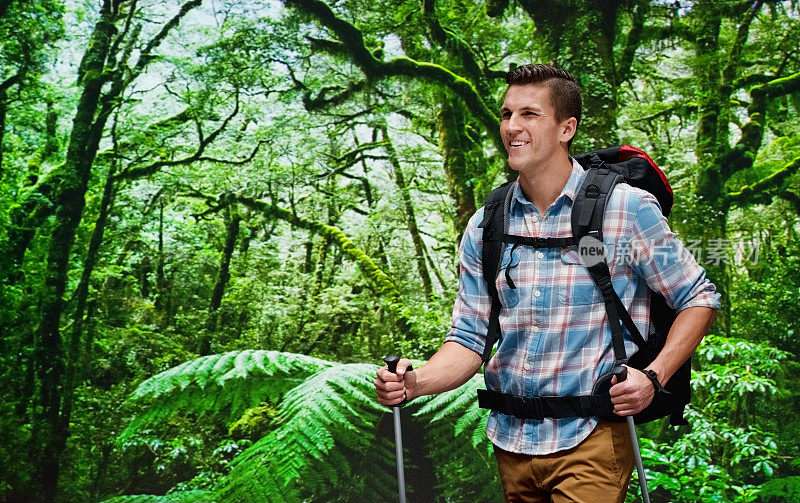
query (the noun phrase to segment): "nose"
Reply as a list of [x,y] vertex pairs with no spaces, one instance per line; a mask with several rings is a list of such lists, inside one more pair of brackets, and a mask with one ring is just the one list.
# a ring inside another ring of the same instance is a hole
[[510,132],[517,132],[521,130],[521,128],[518,123],[518,114],[512,113],[509,118],[506,124],[507,130]]

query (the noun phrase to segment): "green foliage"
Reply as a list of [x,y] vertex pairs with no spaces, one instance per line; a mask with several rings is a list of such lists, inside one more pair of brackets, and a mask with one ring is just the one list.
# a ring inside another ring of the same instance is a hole
[[[97,501],[126,492],[121,501],[176,501],[184,497],[249,500],[376,501],[396,497],[390,413],[374,405],[369,363],[392,351],[426,360],[441,345],[456,292],[458,238],[475,205],[508,174],[495,123],[508,69],[521,63],[553,61],[575,73],[584,87],[584,113],[573,151],[620,141],[644,148],[663,167],[676,193],[670,224],[682,239],[760,240],[759,260],[705,265],[730,309],[697,353],[690,433],[655,422],[641,427],[651,483],[661,501],[777,501],[795,498],[800,417],[800,303],[800,250],[798,154],[800,13],[796,2],[567,2],[567,8],[551,9],[533,2],[442,0],[331,0],[277,3],[218,0],[187,12],[168,33],[160,31],[180,7],[162,2],[114,2],[110,53],[92,68],[82,65],[103,2],[0,1],[0,429],[10,432],[0,450],[0,501],[40,500],[42,471],[31,446],[52,436],[41,420],[46,378],[64,366],[77,369],[74,395],[61,384],[51,388],[64,408],[72,407],[54,501]],[[474,403],[478,376],[458,391],[417,399],[402,410],[408,434],[408,473],[434,473],[436,501],[493,501],[501,497],[494,460],[484,432],[486,416]],[[57,268],[46,265],[53,238],[56,189],[76,175],[64,162],[71,135],[85,137],[87,128],[93,137],[71,153],[97,150],[85,194],[69,194],[64,200],[86,197],[68,256]],[[42,299],[54,271],[69,279],[63,297],[60,344],[41,345]],[[227,212],[242,216],[241,228],[218,309],[209,303],[220,271]],[[103,73],[98,106],[83,122],[80,96],[86,75]],[[420,261],[435,275],[430,297],[420,286]],[[84,273],[88,278],[87,307],[79,313],[77,287]],[[384,127],[397,153],[391,160],[379,131]],[[408,207],[415,213],[418,238],[412,246]],[[93,236],[100,238],[97,259],[86,254]],[[150,45],[145,75],[134,65]],[[111,199],[102,198],[106,179],[114,173]],[[406,178],[401,188],[393,174],[399,165]]]
[[744,502],[754,501],[758,493],[756,481],[772,478],[779,466],[779,446],[776,441],[775,426],[769,416],[769,404],[782,393],[783,368],[791,355],[765,344],[758,344],[738,339],[709,335],[697,351],[702,370],[692,372],[693,404],[687,408],[686,418],[690,425],[689,431],[674,430],[680,434],[667,442],[655,442],[650,439],[642,439],[642,451],[648,471],[648,481],[653,489],[668,496],[671,502],[713,502],[717,501]]
[[189,491],[187,492],[180,492],[172,493],[162,496],[140,495],[120,496],[104,500],[103,503],[217,503],[213,493],[206,491]]
[[413,414],[425,427],[425,438],[430,450],[428,454],[433,464],[437,480],[436,486],[444,502],[465,502],[478,501],[485,502],[502,501],[502,492],[492,445],[485,433],[488,411],[479,408],[476,398],[478,389],[486,389],[481,374],[475,376],[462,387],[431,397],[422,397],[419,409]]
[[[302,501],[311,494],[315,500],[338,502],[388,500],[394,496],[396,487],[394,479],[394,448],[391,438],[391,412],[375,402],[372,383],[377,366],[365,364],[320,365],[294,387],[280,394],[278,407],[263,405],[249,410],[230,427],[231,432],[259,430],[265,435],[228,462],[223,463],[221,476],[205,475],[217,479],[215,493],[219,501]],[[436,488],[442,501],[496,501],[501,493],[491,446],[484,433],[488,414],[476,406],[475,393],[482,384],[482,376],[476,376],[463,387],[435,396],[420,397],[405,407],[413,410],[413,423],[406,422],[405,431],[413,440],[415,428],[424,431],[424,439],[428,447],[423,454],[434,469],[437,479]],[[175,395],[196,396],[190,385],[183,386],[177,376],[187,373],[188,362],[160,375],[146,387],[144,382],[131,398],[135,402],[146,396],[170,396],[171,403],[185,403]],[[136,436],[131,440],[133,427],[128,427],[120,438],[128,438],[127,449],[144,440],[152,451],[178,452],[182,443],[164,447],[159,439]],[[165,415],[159,417],[151,416],[149,428],[164,429],[156,422],[171,416]],[[423,452],[410,452],[406,456],[408,470],[413,469],[413,460]],[[271,359],[293,361],[300,355],[276,354]],[[236,387],[225,386],[218,389],[218,394],[236,394]],[[175,488],[181,491],[196,488],[190,483]],[[255,372],[247,372],[245,379],[260,379]],[[196,409],[179,411],[185,413],[196,413]],[[406,438],[406,447],[416,441]],[[270,425],[263,425],[266,413]],[[145,410],[141,415],[149,416],[152,412]],[[231,402],[230,398],[217,401]]]
[[790,477],[773,479],[766,482],[759,487],[758,493],[761,501],[768,502],[778,502],[795,503],[800,502],[800,476],[792,476]]
[[198,416],[218,413],[229,420],[241,416],[244,411],[265,400],[275,400],[288,390],[293,388],[320,369],[330,366],[329,362],[302,355],[278,353],[274,351],[248,350],[207,356],[192,360],[157,375],[141,383],[131,396],[131,401],[144,405],[135,419],[121,435],[118,441],[123,443],[138,431],[153,424],[167,420],[177,414],[194,414]]
[[[352,472],[352,463],[364,456],[374,456],[371,452],[375,446],[375,427],[379,418],[387,411],[374,401],[370,377],[378,367],[371,365],[352,364],[336,366],[319,371],[284,396],[278,421],[280,426],[240,455],[232,463],[233,467],[220,492],[222,501],[258,500],[263,501],[302,501],[301,492],[307,492],[318,498],[333,498],[337,492],[346,487]],[[380,459],[374,458],[376,468],[380,466]]]

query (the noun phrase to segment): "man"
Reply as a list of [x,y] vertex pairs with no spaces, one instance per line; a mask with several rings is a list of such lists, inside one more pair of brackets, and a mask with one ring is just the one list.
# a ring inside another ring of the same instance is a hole
[[[486,365],[484,374],[488,389],[519,396],[569,396],[590,394],[597,378],[610,370],[614,357],[611,347],[611,333],[601,295],[574,249],[539,249],[523,246],[515,250],[506,249],[496,284],[503,307],[500,314],[501,338],[496,353]],[[511,168],[519,172],[509,210],[509,235],[558,238],[571,236],[570,211],[585,173],[582,167],[568,156],[569,148],[580,120],[581,92],[573,77],[561,69],[544,65],[525,65],[507,74],[509,87],[501,110],[501,133]],[[653,195],[622,183],[615,188],[606,208],[602,234],[608,255],[614,288],[644,335],[649,313],[648,286],[661,294],[679,312],[662,351],[649,366],[663,386],[694,351],[709,328],[719,304],[719,296],[701,268],[670,231]],[[493,445],[507,502],[623,502],[633,467],[633,452],[626,424],[592,417],[526,420],[492,411],[486,432]],[[483,208],[470,219],[460,247],[460,279],[452,326],[443,346],[423,367],[407,372],[408,360],[400,360],[396,375],[380,368],[375,381],[379,404],[395,405],[407,399],[454,389],[469,380],[481,366],[491,302],[481,271],[482,229],[477,227],[483,218]],[[630,367],[627,381],[613,384],[610,392],[615,414],[626,416],[642,411],[653,399],[656,385],[642,372]],[[626,333],[626,353],[631,355],[637,349]],[[636,247],[636,255],[619,253]]]

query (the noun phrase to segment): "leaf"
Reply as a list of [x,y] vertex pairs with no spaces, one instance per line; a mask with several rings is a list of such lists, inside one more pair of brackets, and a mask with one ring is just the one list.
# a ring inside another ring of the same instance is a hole
[[[327,491],[338,491],[354,472],[354,465],[369,461],[370,471],[390,471],[393,463],[392,446],[383,443],[382,449],[376,449],[376,425],[388,410],[375,401],[372,377],[378,367],[370,364],[347,364],[323,368],[286,394],[281,404],[279,418],[280,426],[239,455],[232,463],[233,468],[221,485],[219,501],[228,502],[251,501],[292,503],[303,501],[303,494],[309,493],[318,498]],[[379,500],[390,499],[395,489],[392,485],[386,485],[386,494],[375,492],[375,498]]]
[[141,383],[128,399],[129,403],[142,404],[144,409],[119,436],[116,442],[123,443],[141,429],[163,422],[177,415],[195,414],[199,416],[211,414],[221,414],[226,422],[237,419],[246,410],[264,401],[276,401],[285,393],[319,370],[333,366],[331,362],[303,355],[260,350],[247,350],[203,357],[186,362],[150,378]]

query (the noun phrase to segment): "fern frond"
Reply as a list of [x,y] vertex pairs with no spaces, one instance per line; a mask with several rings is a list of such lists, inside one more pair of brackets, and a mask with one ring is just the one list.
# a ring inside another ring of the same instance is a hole
[[436,486],[443,501],[452,502],[499,502],[504,499],[498,476],[497,467],[491,443],[485,433],[489,412],[478,407],[477,390],[485,388],[483,376],[479,374],[459,388],[431,397],[420,397],[421,408],[412,415],[424,423],[425,436],[429,449],[427,454],[435,468],[437,482]]
[[102,503],[216,503],[216,499],[213,493],[208,491],[197,490],[184,492],[174,493],[161,496],[151,495],[127,495],[114,497],[103,501]]
[[[376,442],[376,424],[389,411],[375,402],[372,382],[377,366],[368,364],[345,364],[321,370],[284,395],[278,420],[279,427],[250,447],[232,462],[233,468],[223,482],[219,497],[222,502],[254,501],[265,502],[300,502],[310,495],[314,501],[320,501],[323,495],[340,492],[351,485],[354,477],[370,476],[375,472],[390,472],[393,464],[392,446],[383,441]],[[389,484],[386,496],[374,491],[375,487],[369,487],[377,499],[391,498],[396,487]]]
[[321,369],[335,365],[327,361],[303,355],[260,350],[246,350],[202,357],[184,363],[150,378],[141,383],[128,399],[131,402],[144,404],[144,409],[118,438],[118,443],[127,441],[134,433],[146,427],[163,422],[178,414],[187,415],[225,414],[224,421],[231,421],[239,417],[247,409],[255,406],[264,401],[274,401]]

